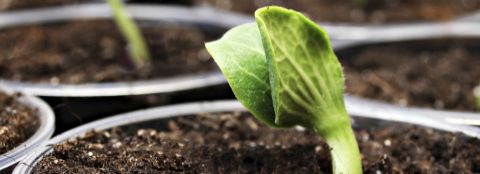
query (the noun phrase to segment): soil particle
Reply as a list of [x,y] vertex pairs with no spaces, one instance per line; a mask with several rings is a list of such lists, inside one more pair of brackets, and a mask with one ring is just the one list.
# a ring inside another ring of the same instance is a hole
[[94,82],[110,82],[149,79],[199,73],[215,70],[215,65],[204,48],[205,40],[213,36],[204,33],[193,26],[178,25],[174,24],[146,27],[141,30],[150,48],[153,60],[150,68],[134,69],[128,57],[126,50],[126,43],[117,29],[116,25],[110,21],[99,21],[85,20],[66,23],[37,26],[29,26],[3,30],[0,31],[0,77],[11,80],[20,81],[75,84]]
[[412,106],[429,107],[439,109],[464,110],[473,111],[476,109],[473,91],[475,87],[480,81],[480,53],[474,45],[479,41],[471,40],[465,40],[444,39],[438,40],[397,43],[386,43],[355,48],[339,51],[337,54],[341,60],[345,70],[347,93],[374,99],[378,99],[404,106]]
[[253,14],[255,10],[261,7],[269,5],[278,5],[297,10],[305,14],[315,20],[333,22],[371,23],[373,24],[399,22],[440,21],[449,20],[462,15],[473,12],[480,9],[480,0],[465,0],[461,1],[455,0],[424,0],[420,1],[414,0],[324,0],[297,0],[293,1],[287,0],[247,0],[243,1],[225,0],[192,0],[194,4],[200,5],[205,4],[219,8],[241,12],[248,14]]
[[0,92],[0,155],[5,153],[14,148],[29,138],[37,129],[39,125],[39,121],[35,115],[36,111],[16,101],[20,94],[9,95],[3,92]]
[[[219,114],[200,114],[195,117],[188,117],[176,118],[167,123],[168,131],[164,131],[147,128],[138,129],[134,128],[115,128],[107,131],[95,132],[90,132],[82,138],[71,140],[55,146],[53,153],[42,159],[35,168],[35,173],[157,173],[297,173],[331,173],[331,163],[327,145],[312,132],[297,128],[291,129],[275,129],[269,128],[258,122],[247,113],[223,113]],[[480,150],[477,146],[480,140],[463,136],[459,134],[447,133],[408,125],[394,124],[385,128],[376,128],[356,129],[356,136],[362,152],[364,173],[480,173]]]

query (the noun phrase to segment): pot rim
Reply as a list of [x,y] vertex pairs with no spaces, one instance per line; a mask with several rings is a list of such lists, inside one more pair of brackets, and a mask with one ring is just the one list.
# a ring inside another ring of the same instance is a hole
[[[38,148],[30,155],[21,162],[15,169],[13,174],[22,174],[31,172],[32,166],[46,154],[52,151],[52,145],[66,140],[81,136],[86,132],[92,130],[101,131],[113,127],[159,119],[163,119],[204,112],[217,112],[240,111],[245,111],[245,108],[238,102],[234,100],[226,100],[222,101],[202,102],[189,103],[158,107],[121,114],[96,121],[74,128],[55,137],[48,141],[48,145]],[[448,123],[430,118],[420,114],[411,113],[390,108],[390,106],[386,106],[385,108],[377,108],[377,110],[372,110],[372,112],[388,112],[389,116],[387,117],[383,115],[355,115],[358,109],[362,110],[365,108],[359,107],[347,107],[349,113],[358,117],[370,118],[389,121],[393,121],[418,125],[437,129],[452,132],[461,132],[469,136],[480,138],[480,128],[468,126],[447,124]]]
[[[61,84],[39,83],[15,81],[0,79],[0,83],[4,88],[19,91],[28,94],[39,96],[68,97],[90,97],[113,96],[136,95],[159,93],[166,93],[199,88],[217,85],[226,84],[226,81],[220,71],[214,70],[209,72],[200,74],[179,76],[149,80],[142,80],[126,82],[98,83],[76,84]],[[215,9],[197,7],[193,8],[176,6],[127,5],[126,8],[133,18],[147,20],[154,20],[166,22],[191,23],[208,25],[217,27],[230,28],[237,25],[251,21],[252,19],[246,16]],[[108,4],[102,3],[88,3],[85,4],[24,10],[2,13],[0,11],[0,29],[11,27],[15,27],[37,23],[47,23],[78,19],[87,19],[91,18],[102,19],[107,19],[112,17]]]
[[[42,100],[37,97],[32,96],[24,94],[18,98],[19,102],[33,109],[37,110],[36,116],[38,117],[40,125],[33,135],[25,141],[9,151],[3,154],[0,154],[0,171],[20,161],[32,152],[37,147],[45,145],[46,143],[54,133],[55,125],[54,126],[55,119],[54,114],[50,106]],[[13,93],[12,91],[6,90],[8,95]]]
[[453,37],[471,37],[480,36],[480,23],[473,21],[466,20],[466,21],[459,20],[459,21],[436,22],[416,23],[394,24],[376,26],[340,25],[322,24],[322,27],[326,29],[330,37],[336,40],[349,41],[352,43],[338,46],[340,47],[345,47],[362,43],[373,43],[391,41],[417,40],[435,38],[440,38],[448,36]]

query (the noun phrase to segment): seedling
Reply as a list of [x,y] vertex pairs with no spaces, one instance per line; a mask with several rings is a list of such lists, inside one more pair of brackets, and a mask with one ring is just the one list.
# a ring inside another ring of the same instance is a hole
[[480,83],[479,86],[476,87],[473,92],[474,92],[474,95],[476,99],[476,107],[479,112],[480,110]]
[[360,7],[365,7],[367,5],[368,1],[369,0],[352,0],[352,2],[355,6]]
[[268,125],[274,127],[288,127],[299,125],[312,130],[324,139],[330,147],[334,173],[355,174],[362,173],[360,154],[351,126],[349,116],[346,111],[343,97],[344,89],[344,79],[341,66],[332,49],[326,32],[316,24],[300,13],[280,7],[272,6],[261,8],[255,12],[256,23],[241,25],[230,30],[219,40],[205,44],[207,49],[214,59],[226,77],[237,99],[257,118]]
[[112,10],[115,21],[124,36],[129,44],[129,51],[130,57],[136,68],[141,68],[149,64],[150,60],[150,55],[148,50],[144,39],[141,34],[139,29],[133,20],[129,16],[123,6],[121,0],[107,0]]

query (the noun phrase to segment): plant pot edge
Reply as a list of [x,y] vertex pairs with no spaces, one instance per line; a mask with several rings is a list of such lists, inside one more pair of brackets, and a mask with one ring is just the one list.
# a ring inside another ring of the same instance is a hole
[[[55,127],[54,123],[55,121],[55,117],[53,111],[49,105],[39,98],[31,95],[22,94],[18,100],[21,103],[33,109],[37,109],[37,116],[39,120],[40,124],[38,128],[33,135],[13,149],[4,154],[0,154],[0,170],[4,169],[23,159],[25,157],[36,148],[44,145],[50,138],[53,135]],[[10,90],[4,90],[9,94],[14,93]]]
[[[119,126],[158,119],[163,119],[205,112],[218,112],[241,111],[245,111],[245,108],[238,102],[234,100],[226,100],[222,101],[199,102],[173,105],[158,107],[121,114],[109,117],[77,127],[54,137],[47,143],[50,145],[56,144],[65,140],[71,139],[82,135],[88,131],[94,130],[101,131],[112,127]],[[416,115],[415,119],[411,119],[411,115],[400,114],[398,113],[391,117],[373,116],[357,116],[360,117],[391,121],[409,123],[421,126],[429,127],[441,130],[453,132],[462,132],[469,136],[480,138],[480,128],[470,127],[471,126],[452,125],[442,121],[432,119],[428,117],[420,115]],[[37,161],[41,159],[43,155],[51,151],[52,146],[45,146],[36,149],[34,153],[33,153],[23,160],[21,164],[16,167],[13,173],[18,174],[30,173],[32,167]]]

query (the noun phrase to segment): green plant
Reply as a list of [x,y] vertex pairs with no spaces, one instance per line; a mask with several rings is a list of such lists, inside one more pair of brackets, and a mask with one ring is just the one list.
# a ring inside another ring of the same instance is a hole
[[476,87],[473,92],[474,92],[474,95],[476,99],[476,107],[479,112],[480,110],[480,83],[479,86]]
[[360,154],[351,126],[349,116],[346,111],[343,97],[344,89],[344,79],[341,66],[332,49],[326,32],[313,22],[300,13],[280,7],[271,6],[262,8],[255,12],[256,23],[241,25],[230,30],[219,40],[205,44],[207,49],[221,69],[238,100],[257,118],[272,127],[288,127],[299,125],[312,130],[322,137],[330,147],[333,164],[334,173],[362,173]]
[[135,64],[136,68],[141,68],[150,63],[150,55],[145,42],[144,38],[143,38],[139,29],[133,20],[129,16],[125,10],[121,1],[122,0],[107,0],[112,10],[115,21],[124,36],[128,42],[130,58],[132,58],[132,62]]
[[355,6],[359,7],[363,7],[362,8],[366,6],[368,2],[368,0],[352,0],[352,2]]

